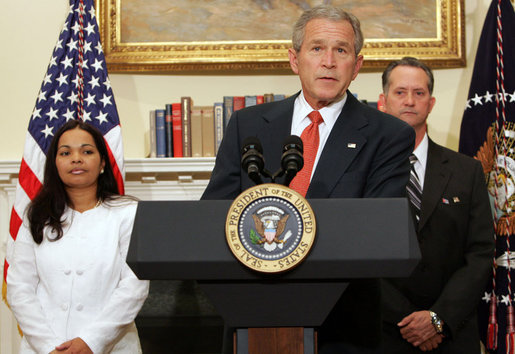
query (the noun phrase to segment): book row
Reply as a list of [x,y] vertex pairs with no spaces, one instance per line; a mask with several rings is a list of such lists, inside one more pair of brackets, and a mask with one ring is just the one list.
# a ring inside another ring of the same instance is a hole
[[164,109],[159,108],[150,111],[149,123],[150,127],[150,152],[149,157],[214,157],[222,140],[228,122],[233,112],[242,108],[258,104],[285,99],[285,95],[264,94],[253,96],[223,96],[223,102],[217,102],[210,106],[194,106],[191,96],[181,97],[180,102],[165,105]]

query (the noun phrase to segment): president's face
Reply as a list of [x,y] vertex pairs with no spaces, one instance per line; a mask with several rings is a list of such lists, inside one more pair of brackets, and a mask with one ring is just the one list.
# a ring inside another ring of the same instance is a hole
[[436,99],[430,95],[428,84],[429,78],[423,69],[415,67],[401,65],[394,68],[390,74],[388,91],[380,95],[379,102],[380,109],[404,121],[414,128],[416,132],[425,132],[427,118],[433,107]]
[[351,24],[346,21],[335,21],[324,19],[313,19],[306,24],[304,39],[300,51],[296,52],[293,48],[289,50],[290,65],[293,71],[299,75],[304,95],[308,103],[315,109],[320,109],[343,97],[352,80],[356,78],[363,61],[363,56],[357,56],[354,50],[354,43],[355,37]]

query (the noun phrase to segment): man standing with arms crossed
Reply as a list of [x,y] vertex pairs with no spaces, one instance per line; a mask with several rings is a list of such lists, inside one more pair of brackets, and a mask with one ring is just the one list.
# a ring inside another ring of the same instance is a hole
[[[266,168],[271,171],[279,170],[284,139],[292,134],[301,136],[304,146],[305,165],[289,186],[308,198],[363,198],[404,197],[409,175],[409,157],[414,145],[414,131],[407,124],[360,103],[348,90],[350,83],[356,78],[363,62],[363,56],[359,54],[364,43],[358,18],[338,8],[321,5],[304,12],[295,25],[293,35],[293,47],[289,51],[290,66],[295,74],[299,75],[302,91],[284,100],[255,106],[236,111],[231,117],[223,140],[220,147],[210,182],[203,195],[203,199],[233,199],[254,184],[240,166],[242,143],[247,137],[255,137],[261,141]],[[379,282],[375,280],[354,280],[349,286],[319,331],[320,353],[368,353],[378,351],[380,335],[380,297]],[[312,301],[325,301],[321,298]]]
[[492,217],[485,180],[480,162],[436,144],[427,135],[427,118],[435,103],[435,99],[432,95],[434,81],[431,69],[415,58],[407,57],[389,64],[382,77],[383,91],[379,98],[379,109],[397,117],[412,126],[416,133],[416,145],[411,160],[412,170],[407,189],[412,208],[422,259],[408,279],[391,279],[383,281],[383,344],[385,353],[415,353],[432,350],[438,353],[480,353],[476,309],[490,274],[494,246]]

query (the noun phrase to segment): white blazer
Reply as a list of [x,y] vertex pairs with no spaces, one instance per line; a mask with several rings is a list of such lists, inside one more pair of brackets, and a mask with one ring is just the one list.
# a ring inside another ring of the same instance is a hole
[[14,254],[7,275],[7,299],[24,335],[20,353],[48,353],[65,341],[78,337],[85,341],[94,353],[140,353],[141,349],[134,321],[148,294],[149,282],[139,280],[125,262],[137,206],[136,202],[123,200],[114,202],[109,206],[105,203],[93,209],[80,213],[68,207],[63,216],[66,221],[63,237],[57,241],[48,241],[54,236],[46,227],[44,240],[37,246],[25,224],[21,226],[14,248]]

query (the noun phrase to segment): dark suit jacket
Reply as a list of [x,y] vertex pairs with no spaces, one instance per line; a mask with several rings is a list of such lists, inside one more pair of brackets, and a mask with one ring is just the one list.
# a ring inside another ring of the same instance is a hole
[[[409,163],[408,158],[414,146],[414,131],[410,126],[399,120],[360,103],[351,93],[347,91],[347,100],[329,136],[315,171],[306,198],[343,198],[404,197],[406,184],[409,177]],[[233,199],[246,189],[254,185],[240,166],[242,141],[249,136],[255,136],[262,142],[265,167],[274,173],[280,166],[283,140],[290,135],[294,103],[297,94],[285,100],[246,108],[235,112],[230,119],[225,135],[220,147],[210,182],[203,195],[202,199]],[[319,342],[333,339],[353,342],[366,345],[374,345],[378,343],[380,335],[379,302],[379,285],[377,281],[364,281],[353,281],[344,295],[346,304],[339,304],[345,316],[330,316],[325,327],[319,333]],[[333,331],[336,325],[344,328]],[[313,301],[325,301],[322,297]]]
[[405,316],[415,311],[431,309],[443,319],[450,335],[439,347],[442,353],[480,353],[476,313],[476,308],[490,276],[494,245],[491,210],[483,171],[480,162],[436,144],[430,140],[422,200],[421,215],[417,233],[422,259],[412,274],[408,279],[383,281],[383,308],[385,353],[401,353],[420,352],[402,338],[396,325]]

